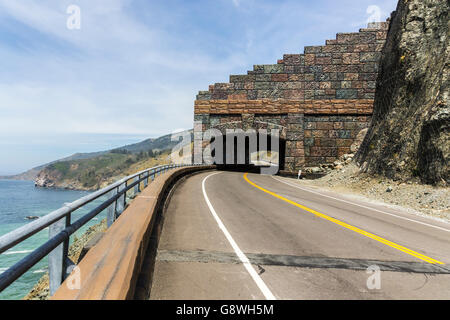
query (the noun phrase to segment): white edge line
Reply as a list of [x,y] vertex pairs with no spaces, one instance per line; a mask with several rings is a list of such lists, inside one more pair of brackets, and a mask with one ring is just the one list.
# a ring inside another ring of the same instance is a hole
[[232,237],[219,217],[212,205],[207,195],[205,187],[205,183],[208,178],[212,176],[220,173],[221,172],[216,172],[205,177],[202,182],[202,189],[205,200],[208,206],[211,213],[217,222],[219,227],[222,231],[237,255],[250,275],[257,285],[267,300],[276,300],[275,296],[274,296],[270,290],[261,278],[251,264],[249,260],[246,256],[241,250]]
[[336,200],[347,203],[352,205],[357,206],[378,212],[395,217],[409,221],[428,226],[434,228],[439,229],[446,232],[450,232],[450,230],[438,226],[432,225],[427,223],[404,217],[394,214],[383,211],[370,207],[362,205],[352,202],[337,198],[330,196],[317,192],[307,189],[301,187],[287,182],[272,176],[272,178],[280,182],[307,192],[313,193],[318,195]]

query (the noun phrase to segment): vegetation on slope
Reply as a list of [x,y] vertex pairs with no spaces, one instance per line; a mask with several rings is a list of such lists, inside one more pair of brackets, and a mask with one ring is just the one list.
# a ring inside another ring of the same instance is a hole
[[169,159],[169,152],[165,152],[161,153],[150,150],[146,152],[142,151],[135,154],[124,151],[118,151],[117,150],[89,159],[63,161],[51,164],[41,171],[35,181],[37,186],[42,187],[52,187],[83,190],[95,190],[107,185],[118,179],[143,169],[161,164],[168,163]]

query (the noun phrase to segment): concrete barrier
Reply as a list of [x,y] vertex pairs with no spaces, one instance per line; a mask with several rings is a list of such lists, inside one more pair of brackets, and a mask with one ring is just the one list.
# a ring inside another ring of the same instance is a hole
[[86,255],[68,278],[64,282],[51,299],[56,300],[121,300],[134,299],[137,280],[141,270],[146,251],[159,210],[164,203],[166,195],[174,183],[181,177],[197,171],[211,169],[215,166],[195,166],[175,169],[159,176],[145,189],[137,196],[109,229],[101,239]]

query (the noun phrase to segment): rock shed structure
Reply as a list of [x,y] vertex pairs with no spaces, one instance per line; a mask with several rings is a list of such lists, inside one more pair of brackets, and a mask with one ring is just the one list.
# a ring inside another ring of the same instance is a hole
[[280,129],[280,170],[294,172],[301,168],[334,162],[339,156],[350,152],[350,147],[360,130],[368,127],[372,113],[378,69],[382,49],[386,40],[389,22],[369,23],[368,28],[353,33],[338,33],[335,40],[326,40],[326,45],[305,47],[304,54],[286,54],[276,64],[266,65],[255,65],[253,70],[244,75],[230,75],[230,83],[217,83],[210,86],[208,91],[200,91],[195,102],[194,120],[203,122],[202,130],[217,128],[225,134],[227,129],[267,129],[276,128]]

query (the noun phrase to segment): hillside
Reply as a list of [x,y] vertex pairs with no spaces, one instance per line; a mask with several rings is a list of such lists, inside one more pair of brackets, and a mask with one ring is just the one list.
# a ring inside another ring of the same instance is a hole
[[[124,146],[116,149],[128,150],[126,151],[133,153],[137,153],[143,151],[154,150],[159,151],[163,151],[172,149],[178,142],[171,141],[171,134],[168,134],[155,139],[147,139],[141,142]],[[193,130],[189,130],[191,136],[191,140],[193,140]]]
[[[56,163],[61,162],[92,159],[107,155],[103,160],[99,160],[98,163],[112,161],[117,164],[120,157],[112,158],[108,154],[112,151],[125,151],[136,154],[140,152],[147,152],[150,150],[163,152],[172,149],[178,142],[171,142],[171,133],[160,137],[147,139],[138,143],[127,145],[109,150],[86,153],[76,153],[70,156],[60,159],[51,162],[31,169],[25,172],[16,175],[8,176],[0,176],[0,179],[27,180],[35,180],[43,169],[48,167]],[[193,131],[189,130],[189,131],[193,140]],[[46,170],[47,173],[52,170]]]
[[169,162],[169,151],[156,155],[146,152],[141,152],[137,154],[111,152],[89,159],[62,161],[49,165],[39,172],[35,180],[35,185],[39,187],[72,189],[81,190],[95,190],[103,187],[125,176],[146,168]]

